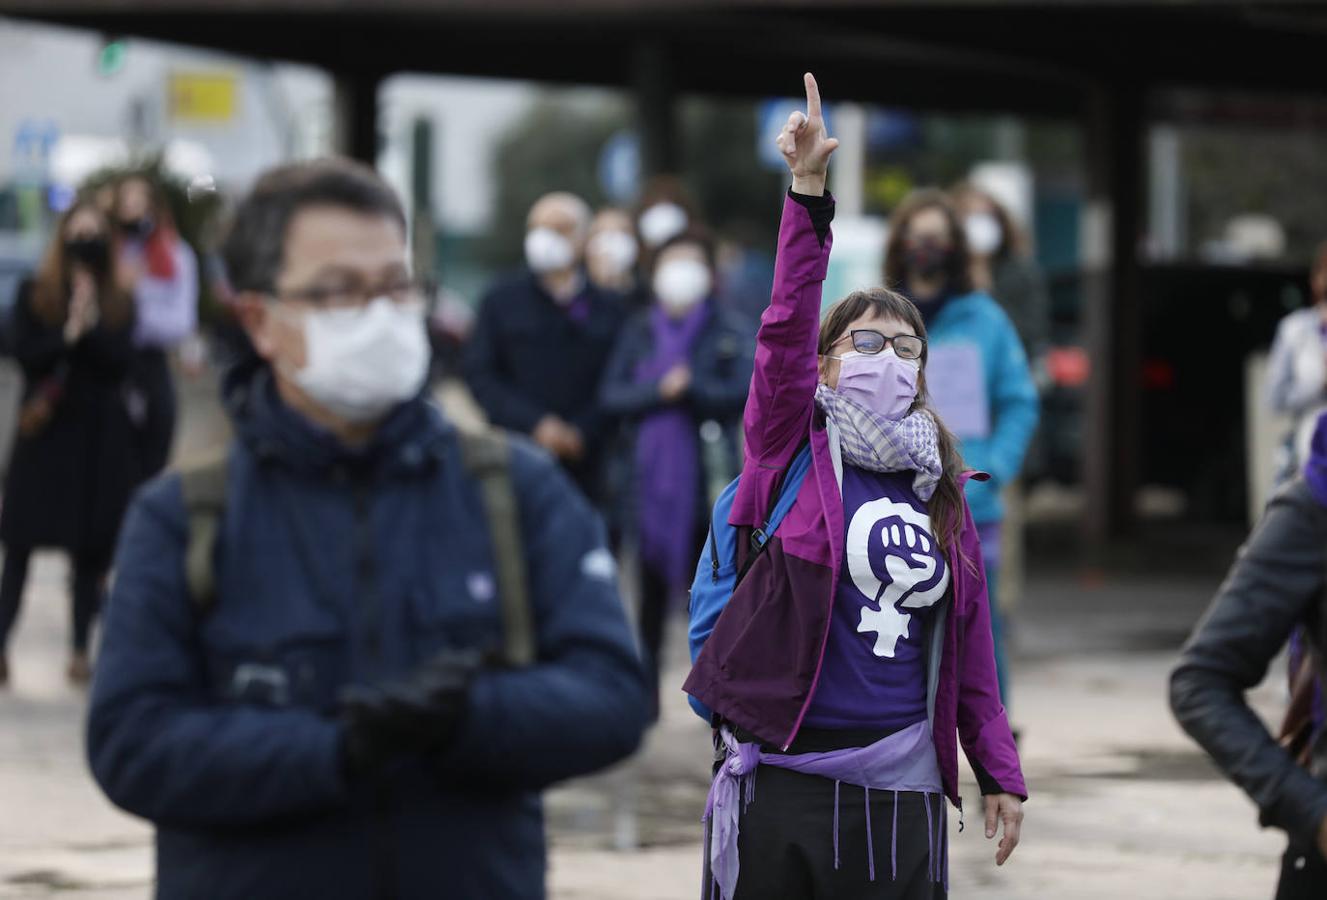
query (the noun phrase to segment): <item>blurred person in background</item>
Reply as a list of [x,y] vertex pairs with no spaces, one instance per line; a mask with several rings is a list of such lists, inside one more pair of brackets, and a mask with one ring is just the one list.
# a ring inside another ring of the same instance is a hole
[[134,340],[136,349],[132,388],[128,395],[131,414],[139,430],[141,475],[145,480],[159,473],[169,461],[176,427],[177,400],[170,362],[171,353],[193,335],[197,327],[199,288],[198,258],[179,234],[160,186],[145,174],[133,174],[122,179],[115,187],[112,219],[119,232],[120,263],[129,273],[136,312]]
[[561,779],[593,771],[632,752],[644,728],[643,678],[598,518],[557,465],[522,439],[461,435],[426,397],[429,352],[422,289],[409,272],[405,217],[399,199],[373,170],[348,161],[322,160],[280,167],[263,175],[236,212],[223,252],[253,356],[226,375],[225,401],[237,435],[223,461],[151,481],[135,498],[121,543],[87,727],[91,771],[111,801],[155,825],[158,897],[543,898],[546,865],[540,790]]
[[[739,469],[737,427],[749,387],[754,349],[751,326],[714,301],[714,245],[708,233],[693,226],[665,242],[657,251],[651,280],[653,305],[630,319],[618,339],[599,393],[604,413],[623,419],[626,436],[620,446],[624,460],[613,506],[619,532],[633,537],[639,559],[639,637],[652,699],[652,720],[659,717],[659,683],[668,613],[689,586],[707,530],[711,503],[710,484],[729,482]],[[721,430],[702,443],[702,427]],[[705,452],[708,442],[717,443],[719,453]],[[709,473],[707,463],[723,470]]]
[[[1018,844],[1027,788],[998,690],[977,535],[963,498],[969,476],[952,437],[927,404],[927,386],[938,362],[927,358],[926,329],[914,304],[880,287],[851,293],[821,318],[822,292],[833,241],[834,200],[825,191],[828,161],[838,142],[825,134],[817,85],[807,74],[807,113],[794,112],[777,140],[793,177],[782,215],[772,298],[761,324],[745,419],[745,462],[728,520],[739,530],[733,566],[746,571],[707,634],[684,688],[717,716],[722,753],[706,807],[712,837],[706,857],[722,900],[936,900],[948,894],[947,800],[961,810],[957,746],[961,741],[984,797],[986,838],[1005,828],[994,860],[1002,866]],[[810,466],[777,533],[758,537],[795,466]]]
[[1327,405],[1327,240],[1318,247],[1311,266],[1309,281],[1311,305],[1288,314],[1279,323],[1272,347],[1267,372],[1267,395],[1269,404],[1274,411],[1289,418],[1290,427],[1277,452],[1277,483],[1294,477],[1302,465],[1317,416]]
[[[1244,790],[1258,807],[1261,825],[1283,829],[1288,836],[1276,900],[1318,900],[1327,895],[1327,734],[1313,708],[1327,676],[1327,478],[1327,418],[1318,418],[1303,471],[1278,490],[1240,552],[1211,605],[1186,645],[1170,679],[1170,704],[1179,722],[1231,780]],[[1274,737],[1246,701],[1245,694],[1259,684],[1294,632],[1302,634],[1304,649],[1290,665],[1293,695],[1278,737]]]
[[617,294],[624,298],[632,298],[638,289],[644,289],[637,277],[636,265],[639,258],[639,243],[634,231],[631,216],[625,210],[609,207],[597,212],[590,224],[585,252],[587,273],[591,282],[600,289]]
[[1050,302],[1043,272],[1032,255],[1027,236],[1014,220],[1008,209],[989,193],[970,183],[960,183],[950,193],[962,220],[971,262],[971,275],[974,288],[986,292],[1000,304],[1018,331],[1030,360],[1038,360],[1047,349],[1050,341]]
[[966,233],[957,212],[945,193],[924,189],[907,197],[891,217],[885,260],[885,282],[917,304],[927,328],[930,359],[928,386],[933,406],[959,440],[963,459],[969,466],[990,476],[989,481],[968,483],[967,500],[981,540],[1002,698],[1006,707],[1010,706],[1010,678],[1002,612],[998,599],[1003,513],[1000,490],[1017,478],[1039,417],[1039,402],[1023,343],[1009,317],[989,294],[974,287]]
[[34,278],[23,284],[10,314],[14,356],[22,369],[24,382],[16,436],[7,473],[0,526],[5,555],[0,587],[0,685],[8,679],[5,645],[19,611],[32,552],[40,547],[67,550],[72,562],[72,647],[66,675],[76,684],[90,677],[89,642],[91,628],[101,600],[122,518],[138,476],[134,435],[122,397],[132,361],[133,304],[127,288],[130,275],[117,267],[116,241],[109,222],[94,204],[79,201],[59,219],[53,240]]
[[[700,220],[697,206],[681,178],[675,175],[665,174],[651,177],[643,187],[636,208],[636,232],[641,243],[640,266],[643,283],[648,287],[648,274],[654,271],[654,256],[666,242]],[[648,304],[652,298],[646,289],[638,295],[641,304]]]
[[464,373],[475,398],[493,424],[527,435],[558,459],[592,502],[601,500],[603,452],[608,423],[598,405],[598,386],[624,315],[621,301],[589,282],[582,264],[591,215],[585,202],[571,193],[555,192],[538,199],[528,215],[525,245],[526,270],[497,283],[482,300],[474,329],[465,351]]

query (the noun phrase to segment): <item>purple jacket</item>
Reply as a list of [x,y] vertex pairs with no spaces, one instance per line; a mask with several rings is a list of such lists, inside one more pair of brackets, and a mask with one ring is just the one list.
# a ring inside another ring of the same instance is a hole
[[[786,465],[809,437],[813,464],[787,517],[734,593],[698,657],[683,688],[720,715],[771,744],[786,748],[797,734],[818,682],[843,559],[845,540],[844,510],[827,433],[812,397],[818,382],[817,349],[822,287],[833,239],[828,234],[822,247],[806,208],[790,198],[784,202],[771,304],[762,317],[753,377],[745,412],[745,460],[729,523],[746,531],[762,523]],[[965,505],[960,557],[952,548],[948,556],[954,583],[949,597],[936,608],[928,692],[934,741],[946,796],[960,809],[956,733],[985,793],[1005,792],[1027,798],[1018,756],[998,690],[986,586],[976,527]],[[738,548],[750,546],[744,536]]]

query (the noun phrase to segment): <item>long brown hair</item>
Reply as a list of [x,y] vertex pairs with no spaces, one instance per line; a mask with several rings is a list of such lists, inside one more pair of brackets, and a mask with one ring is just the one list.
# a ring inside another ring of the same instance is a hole
[[65,251],[65,235],[70,221],[79,214],[90,213],[98,219],[101,234],[109,242],[108,263],[102,272],[94,273],[101,316],[110,327],[119,328],[128,322],[132,311],[132,298],[118,286],[116,279],[117,264],[115,240],[107,217],[91,199],[84,199],[75,203],[59,217],[53,236],[34,278],[30,304],[37,318],[50,327],[60,326],[66,321],[71,284],[72,263]]
[[885,251],[884,274],[886,286],[901,290],[905,285],[904,244],[909,225],[913,217],[925,209],[940,209],[947,221],[951,251],[945,272],[948,291],[966,295],[974,289],[970,269],[970,254],[964,229],[953,204],[948,196],[938,189],[928,188],[910,193],[891,215]]
[[[924,376],[930,348],[923,344],[917,394],[908,414],[921,410],[929,411],[937,426],[942,473],[929,504],[929,512],[935,537],[942,550],[947,551],[953,546],[963,556],[959,539],[964,523],[962,490],[958,480],[965,468],[956,439],[930,405]],[[877,287],[853,292],[833,306],[822,320],[818,341],[818,354],[823,357],[827,355],[853,322],[865,317],[898,319],[910,327],[916,336],[926,339],[926,331],[923,319],[915,304],[899,294],[882,287]]]

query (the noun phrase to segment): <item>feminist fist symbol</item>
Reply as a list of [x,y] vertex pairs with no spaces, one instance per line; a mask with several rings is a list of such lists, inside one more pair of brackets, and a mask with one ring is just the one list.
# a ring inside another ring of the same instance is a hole
[[[858,590],[879,605],[879,609],[864,605],[857,630],[860,634],[874,632],[877,636],[873,651],[876,656],[892,658],[899,638],[907,634],[911,618],[896,607],[923,608],[931,606],[942,597],[948,584],[947,570],[936,584],[925,590],[916,589],[935,578],[938,560],[931,554],[933,539],[929,533],[929,518],[906,503],[883,498],[861,505],[848,528],[847,541],[849,574]],[[869,540],[876,524],[894,517],[903,521],[882,529],[881,540],[888,553],[884,567],[891,581],[887,585],[876,575],[869,558]]]

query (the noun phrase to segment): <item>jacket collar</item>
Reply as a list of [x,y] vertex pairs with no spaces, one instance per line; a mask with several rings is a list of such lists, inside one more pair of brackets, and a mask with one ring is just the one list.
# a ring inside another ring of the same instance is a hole
[[445,451],[445,443],[455,430],[422,393],[391,411],[365,446],[350,447],[330,432],[290,409],[280,398],[272,372],[265,363],[250,363],[231,370],[223,384],[223,399],[240,440],[262,463],[272,463],[316,477],[340,470],[365,479],[420,474],[436,465]]

